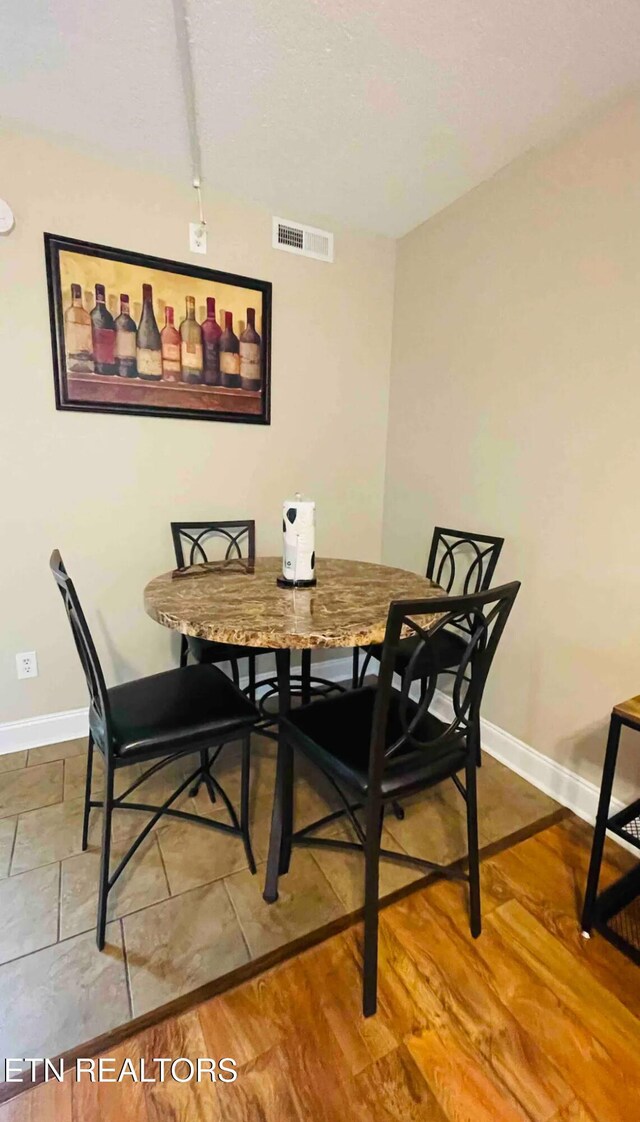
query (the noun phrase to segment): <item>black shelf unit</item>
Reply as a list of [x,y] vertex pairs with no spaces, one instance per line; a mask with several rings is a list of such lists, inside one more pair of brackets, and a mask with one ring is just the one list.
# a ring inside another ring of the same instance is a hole
[[607,822],[607,830],[618,835],[624,840],[632,844],[640,850],[640,798],[615,814]]
[[640,965],[640,863],[598,894],[598,884],[605,838],[607,831],[617,836],[640,851],[640,798],[610,816],[609,811],[621,730],[625,726],[640,732],[640,695],[613,708],[611,716],[589,871],[582,917],[583,935],[589,936],[593,928],[636,963]]

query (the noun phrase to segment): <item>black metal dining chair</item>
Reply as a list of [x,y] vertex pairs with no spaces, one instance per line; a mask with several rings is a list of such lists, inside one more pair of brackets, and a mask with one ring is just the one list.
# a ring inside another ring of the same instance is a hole
[[[231,564],[245,562],[249,571],[255,565],[256,551],[255,520],[209,521],[171,522],[171,530],[177,564],[179,569],[217,559]],[[257,700],[256,661],[257,655],[274,654],[273,648],[259,648],[212,641],[181,635],[180,665],[185,666],[190,655],[195,662],[211,664],[229,663],[233,680],[237,686],[240,680],[239,659],[248,658],[248,694],[252,701],[258,701],[263,719],[267,725],[273,722],[273,714],[269,715],[264,702],[278,693],[274,677],[267,678],[260,686],[261,696]],[[301,674],[291,676],[294,687],[305,704],[312,697],[311,670],[311,652],[304,649],[301,653]],[[319,678],[320,692],[326,690],[329,684]]]
[[[210,521],[171,522],[171,530],[177,566],[181,569],[199,563],[207,563],[217,559],[228,562],[245,561],[250,569],[255,564],[256,548],[255,520]],[[234,684],[239,685],[239,660],[245,657],[248,661],[248,694],[253,702],[256,698],[256,659],[258,655],[273,653],[270,648],[259,648],[212,641],[181,635],[180,665],[185,666],[190,655],[196,663],[212,664],[229,663]]]
[[[495,652],[520,586],[518,581],[474,595],[393,602],[390,606],[377,683],[293,710],[281,722],[275,796],[264,898],[269,904],[278,898],[278,877],[288,871],[292,845],[319,846],[364,851],[365,866],[363,1015],[375,1013],[377,997],[377,951],[380,857],[469,882],[471,934],[477,938],[481,930],[476,774],[481,699]],[[465,800],[468,843],[468,873],[405,854],[380,849],[384,804],[425,790],[451,778]],[[294,832],[294,750],[299,750],[326,776],[344,807]],[[447,724],[429,712],[438,679],[437,663],[440,637],[445,629],[465,623],[467,637],[453,681],[451,718]],[[392,687],[398,656],[407,629],[414,640],[413,662],[420,662],[428,674],[419,702],[410,699],[413,665],[403,677],[400,691]],[[357,842],[314,836],[316,830],[345,814],[354,829]]]
[[[87,850],[90,809],[103,808],[103,822],[97,920],[97,944],[100,951],[104,948],[108,894],[137,850],[163,814],[241,837],[250,871],[256,872],[249,831],[250,735],[259,715],[253,703],[216,667],[203,665],[183,667],[107,688],[97,652],[73,583],[57,549],[50,557],[50,567],[63,600],[89,691],[89,736],[82,841],[82,851]],[[145,780],[178,758],[197,753],[201,763],[160,806],[127,799]],[[212,771],[217,756],[226,740],[242,739],[240,818]],[[231,824],[173,808],[173,803],[200,777],[221,797],[229,815]],[[113,810],[148,811],[152,816],[127,850],[114,871],[110,871],[111,832]],[[135,764],[149,765],[121,795],[114,796],[115,773]],[[95,749],[102,758],[105,771],[104,800],[91,798]]]
[[[447,594],[466,595],[488,590],[504,543],[504,538],[467,532],[436,526],[434,530],[425,575],[441,587]],[[457,667],[466,642],[467,629],[463,621],[459,629],[447,628],[441,632],[430,654],[430,658],[436,661],[443,673]],[[419,661],[412,658],[417,643],[414,637],[402,642],[398,652],[397,672],[404,676],[412,665],[412,680],[423,679],[423,668]],[[352,683],[353,687],[363,684],[371,658],[380,661],[382,653],[382,644],[365,646],[365,658],[361,671],[359,667],[359,648],[354,648]]]

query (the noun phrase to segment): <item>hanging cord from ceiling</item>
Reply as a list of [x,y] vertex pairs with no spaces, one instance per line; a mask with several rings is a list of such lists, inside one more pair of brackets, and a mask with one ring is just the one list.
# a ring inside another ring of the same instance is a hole
[[196,103],[191,50],[189,35],[189,23],[185,0],[173,0],[173,6],[179,67],[181,73],[190,151],[192,178],[192,185],[197,193],[199,221],[202,226],[206,225],[203,208],[201,189],[201,151],[197,123]]

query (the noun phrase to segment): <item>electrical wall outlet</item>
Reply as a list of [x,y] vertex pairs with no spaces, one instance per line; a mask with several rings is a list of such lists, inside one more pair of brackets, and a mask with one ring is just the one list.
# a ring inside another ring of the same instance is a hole
[[205,223],[189,223],[189,238],[190,250],[194,253],[206,254],[207,248],[207,235]]
[[18,679],[23,679],[37,677],[38,673],[37,657],[35,651],[23,652],[16,655],[17,675]]

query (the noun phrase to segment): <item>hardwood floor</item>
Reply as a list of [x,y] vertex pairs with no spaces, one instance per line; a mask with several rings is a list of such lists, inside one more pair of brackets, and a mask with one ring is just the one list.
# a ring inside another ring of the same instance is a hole
[[[134,1037],[110,1052],[117,1072],[125,1057],[151,1064],[153,1057],[233,1057],[239,1066],[236,1083],[81,1083],[45,1084],[0,1107],[0,1122],[157,1122],[161,1120],[252,1122],[547,1122],[630,1122],[636,1116],[640,1069],[640,970],[600,938],[582,940],[577,919],[589,853],[590,830],[571,817],[486,861],[482,865],[484,930],[476,942],[469,937],[464,888],[449,882],[437,882],[384,910],[381,921],[379,1013],[365,1022],[360,1015],[360,927],[348,930],[260,977]],[[602,884],[633,862],[625,852],[608,843]]]

